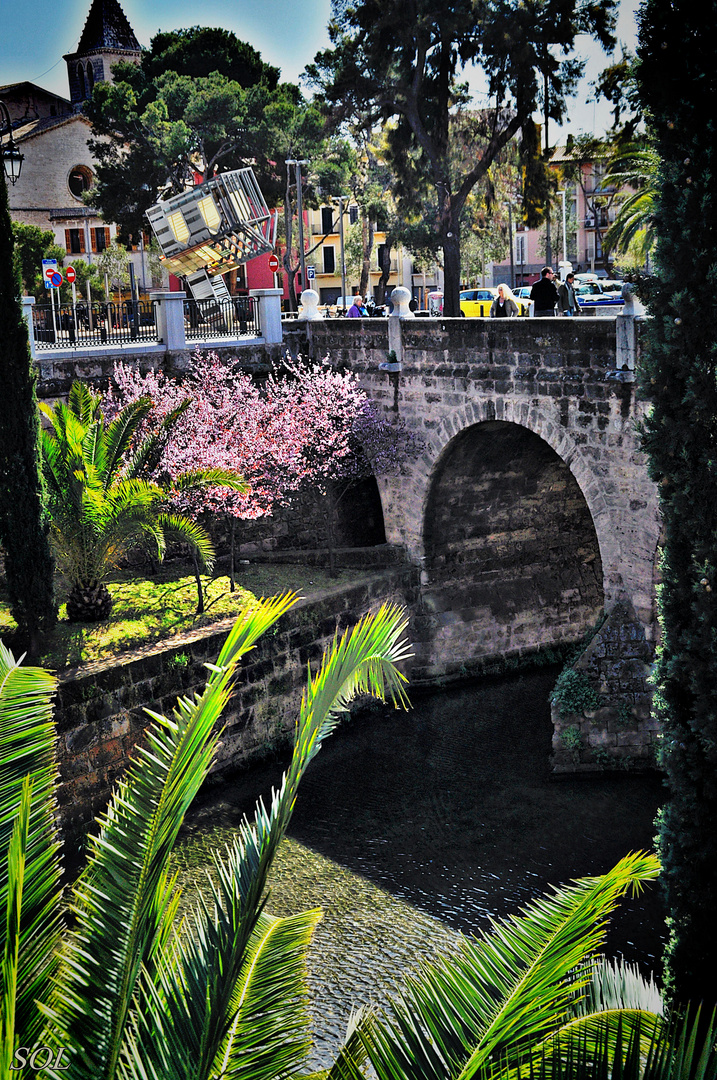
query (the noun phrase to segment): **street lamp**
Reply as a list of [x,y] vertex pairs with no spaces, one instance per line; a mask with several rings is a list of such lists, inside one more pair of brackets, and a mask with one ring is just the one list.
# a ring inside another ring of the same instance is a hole
[[300,269],[302,292],[306,285],[306,276],[304,243],[303,220],[302,193],[301,170],[302,166],[309,166],[309,160],[286,159],[286,166],[295,166],[297,193],[297,210],[299,239],[300,261]]
[[346,284],[345,247],[344,242],[344,212],[343,205],[345,196],[339,196],[337,197],[332,197],[332,202],[338,204],[339,210],[339,225],[340,247],[341,274],[342,284],[342,305],[345,310]]
[[[4,102],[0,100],[0,117],[3,123],[0,127],[0,155],[3,159],[6,176],[13,186],[19,179],[24,158],[13,138],[12,124],[8,109]],[[2,141],[5,134],[9,137],[7,143],[3,146]]]

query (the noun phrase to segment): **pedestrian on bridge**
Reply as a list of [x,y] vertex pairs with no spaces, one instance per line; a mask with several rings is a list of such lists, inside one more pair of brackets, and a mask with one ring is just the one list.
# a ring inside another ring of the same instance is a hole
[[511,291],[508,286],[504,284],[500,284],[497,288],[497,296],[491,305],[490,314],[491,318],[515,317],[519,315],[519,309]]
[[562,316],[575,316],[579,314],[579,304],[574,287],[574,273],[569,272],[558,290],[558,304],[559,310]]
[[559,299],[557,289],[554,282],[554,272],[551,267],[547,266],[541,270],[541,278],[532,286],[530,297],[534,304],[534,317],[551,317],[555,315],[555,309]]
[[347,314],[347,318],[359,318],[368,316],[367,310],[363,303],[363,299],[359,294],[352,297],[353,303]]

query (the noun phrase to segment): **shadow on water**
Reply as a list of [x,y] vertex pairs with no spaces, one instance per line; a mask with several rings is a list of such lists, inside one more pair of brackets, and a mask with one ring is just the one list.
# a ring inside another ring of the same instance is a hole
[[[362,711],[327,741],[303,781],[286,849],[278,863],[271,906],[281,914],[320,904],[333,928],[315,947],[324,950],[324,973],[314,977],[323,992],[332,979],[346,996],[345,967],[354,966],[360,983],[362,960],[351,951],[387,953],[380,979],[368,964],[365,988],[352,986],[352,1001],[367,1000],[424,953],[449,948],[457,931],[475,934],[488,926],[488,918],[513,912],[549,887],[576,877],[604,872],[628,851],[653,847],[654,819],[664,791],[657,775],[603,774],[555,780],[548,767],[552,729],[547,699],[558,672],[546,669],[427,694],[413,694],[414,710],[406,713],[383,707]],[[223,840],[260,795],[280,779],[282,764],[277,762],[242,771],[207,786],[189,815],[183,835],[194,844]],[[659,888],[652,886],[639,897],[623,903],[606,948],[659,973],[663,920]],[[336,1004],[336,1032],[344,1025],[346,1010]],[[407,936],[402,949],[396,942],[400,932]]]

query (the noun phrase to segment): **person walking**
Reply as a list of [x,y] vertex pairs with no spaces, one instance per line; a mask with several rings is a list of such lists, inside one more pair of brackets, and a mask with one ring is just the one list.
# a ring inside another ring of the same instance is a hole
[[579,314],[580,306],[575,292],[574,283],[574,273],[569,272],[558,290],[558,308],[562,316],[575,316]]
[[353,303],[347,314],[347,318],[356,318],[367,317],[368,313],[363,303],[363,299],[359,294],[352,297]]
[[498,295],[494,300],[490,309],[490,318],[496,318],[515,317],[519,315],[519,309],[510,289],[507,285],[501,284],[497,288]]
[[555,315],[555,308],[558,302],[558,293],[554,281],[554,273],[551,267],[547,266],[541,270],[541,278],[532,286],[530,297],[534,304],[534,317],[551,317]]

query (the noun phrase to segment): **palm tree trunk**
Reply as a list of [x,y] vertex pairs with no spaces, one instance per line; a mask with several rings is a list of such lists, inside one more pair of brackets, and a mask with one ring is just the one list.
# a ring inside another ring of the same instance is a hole
[[199,563],[196,553],[193,553],[192,557],[194,569],[196,586],[197,586],[197,602],[196,615],[200,615],[203,614],[205,609],[203,588],[201,579]]

